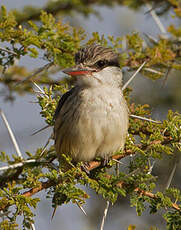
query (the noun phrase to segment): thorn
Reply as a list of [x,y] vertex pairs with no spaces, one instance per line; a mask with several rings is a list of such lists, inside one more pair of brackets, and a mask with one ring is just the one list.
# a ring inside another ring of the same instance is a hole
[[0,114],[8,131],[10,137],[15,149],[18,156],[22,159],[23,159],[23,157],[17,142],[14,134],[13,133],[13,132],[10,126],[4,113],[0,108]]
[[32,230],[36,230],[35,227],[35,226],[32,222],[31,225]]
[[34,91],[37,93],[40,93],[44,95],[48,98],[49,98],[48,95],[46,95],[45,91],[41,89],[42,88],[37,85],[39,84],[36,84],[33,80],[32,82],[35,86],[36,87],[40,90],[38,92]]
[[158,44],[158,40],[152,36],[146,33],[143,33],[148,39],[150,42],[156,45]]
[[42,152],[40,154],[40,159],[42,157],[47,147],[50,142],[51,138],[52,140],[52,134],[48,139],[44,147],[43,148]]
[[148,7],[149,12],[153,18],[154,20],[161,32],[162,33],[166,35],[167,33],[167,32],[160,19],[157,15],[155,11],[148,2],[147,4],[146,2],[147,9]]
[[2,171],[10,169],[14,169],[22,166],[27,163],[32,163],[37,161],[34,159],[28,159],[30,160],[26,160],[22,162],[20,162],[13,164],[1,167],[0,166],[0,171]]
[[119,164],[123,165],[127,165],[126,164],[116,159],[111,159],[114,161]]
[[162,88],[164,88],[166,84],[166,82],[168,79],[169,74],[172,68],[170,67],[169,67],[166,72],[164,78],[162,85]]
[[144,70],[157,74],[162,75],[165,74],[161,72],[150,68],[144,68]]
[[153,161],[152,166],[151,164],[149,170],[147,174],[151,174],[154,166],[155,165],[155,161]]
[[33,136],[46,129],[49,127],[52,127],[49,125],[47,125],[42,128],[38,130],[31,134],[31,136]]
[[77,206],[78,206],[85,216],[87,216],[87,213],[86,212],[80,204],[76,201]]
[[52,65],[55,63],[51,62],[47,64],[42,67],[38,68],[35,72],[31,74],[23,80],[22,80],[15,84],[17,85],[21,84],[29,80],[34,76],[38,75],[38,74],[52,66]]
[[101,226],[100,230],[103,230],[104,228],[104,226],[107,215],[110,203],[108,200],[106,203],[105,211],[104,209],[104,214],[102,219]]
[[56,209],[57,211],[57,206],[56,206],[53,211],[51,218],[51,222],[52,221],[55,215]]
[[148,118],[143,117],[131,114],[130,113],[130,117],[137,119],[138,119],[142,120],[147,121],[158,124],[161,124],[163,122],[153,120]]
[[169,188],[175,173],[177,165],[178,165],[178,163],[177,158],[174,163],[174,165],[171,172],[166,185],[166,189],[168,189]]
[[123,91],[125,88],[127,88],[127,87],[134,78],[140,71],[146,63],[146,62],[145,60],[142,64],[132,76],[124,85],[122,88]]

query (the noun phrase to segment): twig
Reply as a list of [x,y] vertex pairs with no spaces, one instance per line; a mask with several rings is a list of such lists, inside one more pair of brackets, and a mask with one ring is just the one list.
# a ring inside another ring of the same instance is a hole
[[27,163],[32,163],[37,161],[34,159],[31,159],[21,162],[6,166],[1,167],[0,170],[1,171],[7,170],[10,169],[14,169],[22,166]]
[[11,211],[7,211],[3,212],[4,211],[0,211],[0,218],[3,218],[8,215]]
[[160,19],[155,12],[155,11],[148,2],[147,4],[146,2],[146,5],[149,11],[150,9],[150,12],[149,12],[153,18],[159,29],[160,29],[161,33],[166,34],[167,34],[167,32]]
[[[134,191],[140,193],[138,194],[143,195],[149,197],[153,199],[157,199],[157,196],[154,194],[150,192],[143,190],[139,188],[135,188],[137,189],[134,189]],[[172,203],[172,208],[177,209],[175,210],[181,211],[180,207],[178,207],[180,206],[175,203]]]
[[18,56],[16,55],[18,54],[13,51],[9,50],[5,48],[0,47],[0,50],[6,52],[10,54]]
[[104,228],[104,226],[107,215],[110,203],[108,200],[106,203],[105,211],[104,209],[104,214],[102,219],[101,226],[100,230],[103,230]]
[[22,159],[23,159],[22,154],[18,145],[15,137],[9,124],[3,111],[0,109],[0,114],[5,124],[8,131],[10,137],[15,148],[17,155]]
[[130,113],[130,117],[138,119],[147,121],[158,124],[162,124],[161,123],[160,121],[156,121],[151,119],[139,116],[131,114]]
[[[22,79],[18,78],[14,78],[14,75],[13,78],[7,79],[6,79],[2,77],[0,77],[0,82],[7,84],[11,83],[15,83],[15,85],[19,85],[17,84],[22,83]],[[49,85],[59,84],[61,82],[59,81],[54,80],[50,79],[46,79],[48,80],[44,79],[36,79],[36,83],[42,84]],[[32,83],[32,82],[31,78],[30,80],[26,80],[27,83]]]
[[51,62],[47,64],[42,67],[38,68],[35,72],[27,77],[23,80],[15,84],[17,84],[17,85],[21,83],[23,83],[28,80],[29,80],[34,76],[38,75],[38,74],[52,66],[52,65],[55,63]]
[[[45,181],[47,182],[43,182],[38,185],[38,186],[33,188],[28,191],[24,192],[22,195],[29,197],[45,189],[47,189],[51,187],[56,185],[57,182],[49,180]],[[133,190],[141,195],[143,195],[149,197],[153,199],[157,199],[157,196],[154,194],[150,192],[146,191],[143,190],[138,187]],[[125,148],[124,154],[116,155],[111,158],[116,159],[121,159],[131,154],[135,154],[136,152],[133,151],[128,149],[127,151]],[[89,165],[88,170],[90,171],[100,166],[101,164],[102,163],[97,161],[93,161],[89,163]],[[164,140],[160,141],[162,140],[157,141],[157,145],[159,142],[160,144],[171,143],[169,142],[173,140],[169,137],[165,137]],[[121,188],[124,186],[126,186],[125,182],[121,181],[120,181],[115,185]],[[176,210],[181,211],[180,207],[176,203],[172,203],[172,208],[174,208]],[[2,205],[0,208],[0,210],[2,210],[10,204],[5,204],[7,205]],[[138,145],[138,147],[144,150],[145,148],[146,150],[146,146]],[[108,177],[111,175],[107,175]],[[62,183],[61,179],[60,182],[61,183]],[[154,141],[153,142],[154,144]]]
[[[29,191],[23,193],[24,196],[31,196],[35,194],[44,189],[46,189],[54,185],[54,182],[48,180],[47,182],[43,182],[38,186],[29,190]],[[112,156],[112,159],[121,159],[131,155],[136,154],[136,151],[131,150],[129,149],[125,149],[123,153]],[[89,163],[89,167],[86,169],[89,171],[94,170],[92,169],[98,168],[101,164],[101,162],[99,161],[92,161],[90,162]],[[171,142],[173,140],[169,138],[171,137],[165,137],[164,140],[160,141],[162,140],[157,141],[157,144],[167,144]],[[136,146],[143,150],[147,148],[146,147],[145,145],[143,146],[139,144],[139,145]],[[154,141],[150,143],[150,144],[154,143]]]
[[[29,197],[45,189],[47,189],[51,187],[56,185],[57,182],[49,180],[45,181],[47,182],[41,182],[38,186],[33,188],[28,191],[24,192],[22,195]],[[157,195],[154,194],[150,192],[143,190],[138,187],[133,190],[141,195],[143,195],[149,197],[153,199],[157,199]],[[136,154],[136,151],[127,149],[126,148],[123,154],[112,156],[112,159],[121,159],[131,154]],[[93,161],[89,163],[89,166],[87,170],[90,171],[100,166],[102,162],[98,161]],[[172,140],[173,139],[167,136],[161,141],[162,140],[157,141],[157,144],[169,144]],[[115,185],[121,188],[124,186],[126,186],[125,182],[121,181],[120,181]],[[172,208],[174,208],[176,210],[181,211],[180,207],[176,203],[172,203]],[[147,148],[147,146],[139,144],[138,147],[143,150]],[[0,207],[0,210],[2,210],[10,204],[7,204]],[[154,140],[153,142],[149,144],[151,144],[155,142]],[[60,183],[62,183],[62,180],[60,180]],[[108,177],[111,175],[107,175]]]
[[146,62],[145,60],[142,64],[133,75],[124,85],[122,88],[122,90],[126,89],[127,87],[134,78],[136,76],[146,63]]

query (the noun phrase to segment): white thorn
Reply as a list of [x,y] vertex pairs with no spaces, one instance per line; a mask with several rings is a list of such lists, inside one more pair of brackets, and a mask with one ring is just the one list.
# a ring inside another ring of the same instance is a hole
[[123,165],[127,165],[126,164],[116,159],[111,159],[114,161],[119,164]]
[[85,216],[87,216],[87,213],[86,212],[80,204],[76,201],[77,206],[78,206]]
[[102,219],[101,226],[100,230],[103,230],[104,228],[104,226],[107,215],[110,203],[108,200],[106,203],[105,211],[104,209],[104,214]]
[[152,165],[151,165],[147,174],[151,174],[152,171],[155,164],[155,161],[153,161]]
[[159,29],[160,29],[161,33],[166,34],[167,34],[167,32],[160,19],[155,12],[154,8],[153,10],[150,4],[148,3],[146,3],[147,7],[149,11],[149,12],[153,18]]
[[3,111],[0,109],[0,114],[8,131],[10,137],[15,148],[17,155],[22,159],[23,159],[22,154],[18,145],[16,139],[10,126]]
[[21,162],[6,166],[1,167],[0,170],[1,171],[7,170],[10,169],[14,169],[22,166],[27,163],[32,163],[37,161],[34,159],[31,159]]
[[32,230],[36,230],[35,227],[35,226],[32,222],[31,224]]
[[138,119],[147,121],[158,124],[162,124],[161,123],[160,121],[156,121],[151,119],[139,116],[131,114],[130,113],[130,117]]
[[144,68],[145,71],[147,71],[157,74],[162,75],[165,74],[161,72],[150,68]]
[[39,84],[37,84],[33,81],[31,82],[38,88],[40,92],[38,92],[34,91],[37,93],[41,93],[47,97],[48,98],[49,98],[46,94],[43,89],[40,89],[42,88],[37,85]]
[[179,161],[175,161],[174,164],[174,166],[173,167],[170,175],[166,185],[166,189],[168,189],[170,186],[172,180],[174,176],[178,162]]
[[127,89],[127,87],[137,74],[138,72],[139,74],[139,72],[143,67],[146,63],[146,62],[145,60],[142,64],[133,75],[124,85],[122,88],[123,91],[126,87]]

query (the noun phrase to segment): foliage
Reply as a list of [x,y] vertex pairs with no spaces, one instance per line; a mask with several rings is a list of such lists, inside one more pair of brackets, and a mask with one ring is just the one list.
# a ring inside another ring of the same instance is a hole
[[[160,123],[153,123],[130,117],[129,137],[127,140],[124,152],[116,153],[117,160],[132,154],[134,160],[126,167],[127,173],[123,172],[108,174],[107,169],[115,167],[115,161],[111,160],[107,166],[100,166],[99,160],[94,162],[101,167],[89,167],[90,175],[83,171],[81,163],[73,165],[70,158],[64,157],[65,163],[71,167],[65,172],[63,163],[59,165],[53,145],[45,150],[41,148],[34,153],[27,152],[27,159],[23,160],[15,156],[9,157],[3,151],[0,156],[0,161],[12,167],[1,173],[0,178],[0,209],[3,216],[0,229],[19,229],[16,220],[18,216],[23,216],[22,224],[24,229],[30,229],[34,216],[32,208],[36,208],[39,198],[32,198],[31,196],[42,190],[47,188],[47,197],[52,200],[53,207],[71,202],[82,206],[90,196],[78,185],[88,185],[105,199],[115,203],[120,195],[130,197],[131,206],[135,206],[139,216],[149,206],[150,213],[154,213],[162,208],[168,229],[178,229],[181,224],[180,211],[181,194],[177,188],[171,188],[163,192],[154,193],[156,178],[150,173],[151,161],[155,159],[161,160],[164,155],[174,156],[176,151],[181,152],[181,114],[170,110],[165,120]],[[68,90],[70,86],[69,82],[65,79],[58,83],[51,78],[51,74],[55,74],[62,68],[74,65],[74,55],[86,37],[83,30],[71,26],[54,17],[50,12],[57,14],[61,12],[63,14],[74,11],[87,15],[94,12],[91,4],[95,3],[103,5],[113,6],[114,3],[127,5],[132,8],[137,9],[143,5],[145,1],[74,1],[66,0],[63,7],[60,1],[50,1],[43,11],[28,7],[22,12],[17,11],[7,12],[5,7],[1,7],[0,22],[0,41],[4,48],[0,48],[0,58],[1,72],[0,83],[9,89],[5,99],[14,99],[14,92],[21,94],[32,92],[32,80],[37,75],[35,82],[45,85],[42,92],[38,97],[38,101],[41,108],[41,114],[47,124],[53,126],[53,115],[60,96]],[[157,41],[150,39],[146,47],[139,33],[133,33],[126,36],[127,50],[120,53],[123,37],[115,38],[111,36],[107,38],[94,31],[87,44],[96,42],[106,46],[112,46],[120,55],[120,67],[128,67],[130,71],[135,70],[145,61],[147,61],[141,73],[145,76],[155,80],[160,79],[168,69],[181,70],[180,55],[180,27],[171,24],[168,28],[169,37],[160,36]],[[48,66],[46,65],[30,73],[26,68],[18,66],[15,62],[26,56],[33,58],[38,61],[42,56]],[[131,114],[150,117],[150,110],[149,105],[136,105],[130,102],[129,93],[131,89],[126,89],[124,93],[128,103]],[[181,7],[178,0],[167,0],[159,13],[165,13],[171,6],[175,17],[181,17]],[[131,224],[127,229],[136,229]],[[28,21],[35,19],[39,22]],[[19,166],[15,166],[19,163],[23,163]],[[26,79],[24,83],[20,81]]]

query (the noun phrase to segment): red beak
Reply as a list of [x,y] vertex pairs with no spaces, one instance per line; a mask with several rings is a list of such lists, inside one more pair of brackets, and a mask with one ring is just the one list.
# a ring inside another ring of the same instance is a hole
[[89,69],[83,68],[85,69],[78,67],[80,68],[74,67],[70,68],[67,68],[62,70],[62,72],[63,72],[69,75],[73,76],[88,75],[93,74],[91,73],[95,71],[96,70]]

